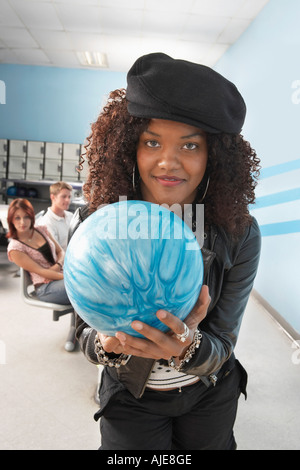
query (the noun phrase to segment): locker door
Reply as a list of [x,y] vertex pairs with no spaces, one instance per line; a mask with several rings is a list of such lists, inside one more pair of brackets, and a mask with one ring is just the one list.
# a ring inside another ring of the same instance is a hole
[[45,166],[44,177],[45,179],[54,180],[58,181],[61,180],[61,160],[56,159],[45,159]]
[[74,160],[78,161],[79,160],[80,150],[80,144],[65,144],[67,143],[63,144],[63,159],[66,160]]
[[10,140],[9,145],[9,155],[21,157],[26,157],[26,141],[18,140]]
[[79,181],[85,182],[88,174],[88,165],[86,161],[83,164],[82,169],[79,173]]
[[8,179],[25,179],[26,161],[26,141],[16,140],[9,140],[9,150],[8,173]]
[[61,160],[62,150],[62,144],[60,143],[46,142],[45,153],[46,160],[51,159]]
[[26,158],[25,157],[11,156],[10,154],[9,161],[9,165],[8,178],[11,179],[25,179],[26,162]]
[[6,178],[7,176],[7,168],[8,164],[7,151],[8,146],[7,141],[6,139],[0,139],[0,178]]
[[62,179],[64,180],[77,181],[78,179],[78,173],[77,169],[78,165],[78,160],[64,160],[63,162],[62,169],[63,167],[62,174]]
[[80,144],[72,144],[65,143],[63,146],[63,152],[62,175],[62,180],[78,181],[78,172],[76,169],[78,165],[79,161],[80,151]]
[[27,156],[26,171],[26,179],[29,180],[41,180],[43,177],[43,159],[39,159],[28,157]]
[[5,156],[0,155],[0,178],[6,178],[7,174],[7,157]]
[[61,180],[61,166],[62,144],[60,143],[46,142],[44,168],[45,166],[44,175],[44,179],[57,180],[55,181]]
[[26,174],[26,180],[40,180],[43,178],[43,174],[44,162],[43,164],[44,156],[44,151],[45,147],[43,142],[35,141],[28,141],[27,151]]

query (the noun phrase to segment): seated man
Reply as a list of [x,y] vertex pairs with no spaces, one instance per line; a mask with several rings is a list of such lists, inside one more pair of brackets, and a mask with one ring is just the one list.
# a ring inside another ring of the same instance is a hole
[[71,202],[72,186],[65,182],[61,181],[50,185],[50,196],[52,204],[48,209],[45,215],[38,220],[37,225],[45,225],[49,231],[65,252],[67,247],[69,226],[73,216],[72,212],[68,211]]

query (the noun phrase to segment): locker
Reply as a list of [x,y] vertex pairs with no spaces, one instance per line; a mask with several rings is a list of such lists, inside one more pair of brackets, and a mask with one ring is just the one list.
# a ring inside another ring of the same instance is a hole
[[85,161],[82,166],[82,170],[79,173],[79,180],[85,182],[88,174],[88,163]]
[[9,149],[9,156],[21,157],[25,157],[26,155],[26,141],[18,140],[10,140]]
[[61,179],[61,165],[62,147],[62,143],[46,142],[45,147],[44,175],[45,179],[53,180],[57,180],[57,181]]
[[27,148],[27,155],[28,157],[37,158],[42,158],[43,160],[44,153],[44,149],[45,147],[43,142],[35,141],[28,141]]
[[5,139],[0,139],[0,178],[6,178],[7,176],[7,170],[8,162],[7,151],[8,147],[7,140]]
[[25,179],[26,161],[26,141],[18,140],[9,140],[9,151],[8,174],[8,179]]
[[79,160],[80,150],[80,145],[78,144],[63,144],[63,160],[74,160],[78,161]]
[[46,160],[50,159],[61,160],[62,150],[62,145],[63,144],[59,143],[46,142],[45,151],[45,156]]
[[7,154],[8,144],[6,139],[0,139],[0,156],[5,156],[6,158]]
[[61,180],[61,160],[48,158],[50,159],[45,158],[45,164],[44,179],[57,180],[57,181]]
[[10,155],[9,157],[8,176],[9,179],[25,179],[26,161],[26,157],[14,156]]
[[43,168],[44,164],[43,163],[43,159],[40,159],[27,157],[26,170],[26,179],[42,179],[43,175]]
[[27,150],[26,174],[26,179],[31,180],[39,180],[43,178],[44,160],[44,143],[37,141],[28,141]]
[[62,179],[65,180],[71,179],[71,181],[78,180],[78,173],[77,169],[78,165],[78,160],[65,160],[64,158],[62,166]]
[[6,178],[7,172],[7,157],[2,155],[0,155],[0,178]]

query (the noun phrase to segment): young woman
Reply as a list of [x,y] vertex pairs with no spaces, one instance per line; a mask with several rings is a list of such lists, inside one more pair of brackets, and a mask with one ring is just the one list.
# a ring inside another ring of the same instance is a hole
[[8,221],[9,231],[6,237],[11,239],[7,247],[8,259],[30,273],[35,289],[38,298],[43,301],[56,303],[66,305],[70,303],[65,289],[62,270],[64,258],[64,252],[60,246],[51,235],[45,226],[35,226],[35,217],[34,210],[30,202],[25,199],[15,199],[10,205],[8,211]]
[[76,214],[72,230],[101,204],[118,202],[120,196],[148,201],[158,204],[204,204],[205,216],[205,240],[202,249],[205,271],[204,283],[197,303],[183,322],[169,312],[159,309],[156,316],[172,331],[166,334],[138,320],[131,323],[132,328],[142,333],[143,338],[130,336],[119,330],[114,337],[108,337],[92,329],[78,317],[77,322],[77,335],[83,351],[90,361],[104,365],[100,390],[100,409],[95,418],[100,418],[102,450],[236,449],[233,431],[239,394],[246,393],[247,374],[233,354],[242,318],[253,284],[257,269],[260,249],[260,232],[256,221],[249,214],[248,205],[253,202],[259,163],[256,153],[240,134],[246,111],[244,100],[233,84],[210,68],[181,60],[175,60],[161,52],[139,57],[128,73],[126,90],[117,90],[111,93],[107,104],[92,127],[86,148],[86,155],[89,166],[89,175],[84,188],[88,206]]

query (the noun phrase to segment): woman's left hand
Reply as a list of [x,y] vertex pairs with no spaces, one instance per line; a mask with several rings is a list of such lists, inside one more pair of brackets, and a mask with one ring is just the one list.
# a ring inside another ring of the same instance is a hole
[[[118,353],[122,353],[146,358],[159,359],[168,359],[171,357],[183,357],[187,349],[193,341],[195,331],[199,323],[205,318],[210,301],[208,286],[203,286],[198,300],[194,308],[183,322],[179,318],[164,310],[158,310],[156,314],[160,321],[166,325],[170,330],[167,334],[140,321],[133,321],[131,325],[133,329],[142,334],[145,338],[134,337],[122,332],[117,332],[115,336],[119,343],[117,347]],[[184,323],[189,327],[189,335],[184,343],[175,335],[181,334],[185,331],[184,327]]]
[[61,268],[59,264],[57,263],[56,263],[50,267],[49,270],[51,270],[59,273],[60,271],[61,273]]

